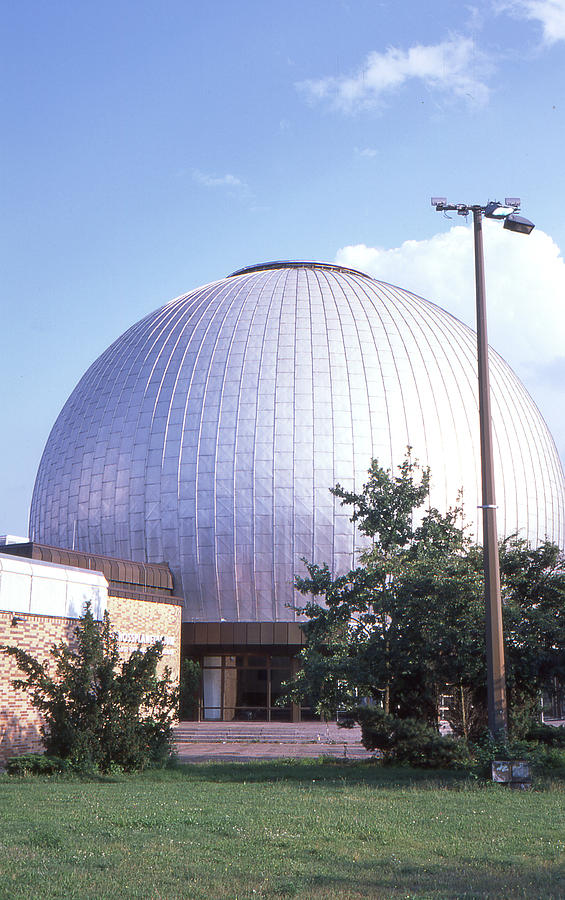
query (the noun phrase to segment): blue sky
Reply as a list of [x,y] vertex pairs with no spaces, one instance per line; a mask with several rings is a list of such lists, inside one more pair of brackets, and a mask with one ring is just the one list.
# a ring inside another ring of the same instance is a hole
[[498,224],[485,229],[490,341],[516,370],[539,405],[565,459],[565,237],[563,148],[565,144],[565,0],[495,0],[467,6],[448,0],[393,2],[370,0],[211,0],[207,3],[130,0],[23,2],[3,5],[0,60],[2,88],[2,342],[0,356],[4,433],[0,454],[0,533],[24,534],[35,473],[46,437],[63,403],[86,368],[129,325],[173,297],[249,264],[274,259],[336,259],[419,293],[473,323],[472,236],[464,219],[447,220],[429,206],[432,194],[471,204],[520,195],[524,214],[538,226],[529,238],[505,233]]

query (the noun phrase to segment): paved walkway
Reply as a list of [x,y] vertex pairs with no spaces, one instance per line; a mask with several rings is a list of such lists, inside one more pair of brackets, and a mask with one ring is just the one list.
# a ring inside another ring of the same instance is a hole
[[179,762],[204,762],[219,761],[240,762],[289,758],[294,759],[328,757],[345,760],[369,760],[374,755],[363,748],[349,748],[345,745],[340,746],[321,744],[316,746],[301,744],[264,744],[239,742],[235,744],[201,743],[178,747],[177,751]]

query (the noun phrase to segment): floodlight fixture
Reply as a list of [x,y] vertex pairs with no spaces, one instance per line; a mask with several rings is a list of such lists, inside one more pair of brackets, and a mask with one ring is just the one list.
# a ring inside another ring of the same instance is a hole
[[512,213],[506,216],[503,227],[508,230],[519,233],[526,234],[526,235],[531,233],[535,226],[530,220]]
[[503,205],[496,201],[490,201],[484,209],[484,215],[486,218],[499,219],[503,219],[515,212],[515,207],[509,204]]
[[447,202],[447,198],[445,197],[432,197],[431,200],[431,205],[436,207],[440,207],[444,206]]
[[516,210],[520,207],[521,203],[521,202],[520,198],[508,197],[504,199],[507,206],[512,206]]

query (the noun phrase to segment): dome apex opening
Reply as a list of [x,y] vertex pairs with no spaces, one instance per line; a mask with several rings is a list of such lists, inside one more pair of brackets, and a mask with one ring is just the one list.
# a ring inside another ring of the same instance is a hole
[[245,274],[273,269],[294,268],[321,269],[342,272],[348,274],[352,274],[370,279],[371,277],[367,273],[334,263],[315,261],[302,261],[290,260],[288,261],[280,260],[257,264],[239,269],[231,273],[228,277],[234,277]]

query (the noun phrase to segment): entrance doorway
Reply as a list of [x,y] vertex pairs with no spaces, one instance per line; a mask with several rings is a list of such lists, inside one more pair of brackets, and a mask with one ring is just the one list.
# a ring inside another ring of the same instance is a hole
[[293,720],[293,704],[277,705],[284,692],[283,683],[291,680],[293,661],[290,656],[263,655],[250,653],[236,654],[206,655],[201,658],[202,673],[201,710],[200,719],[207,721],[272,721],[289,722]]

